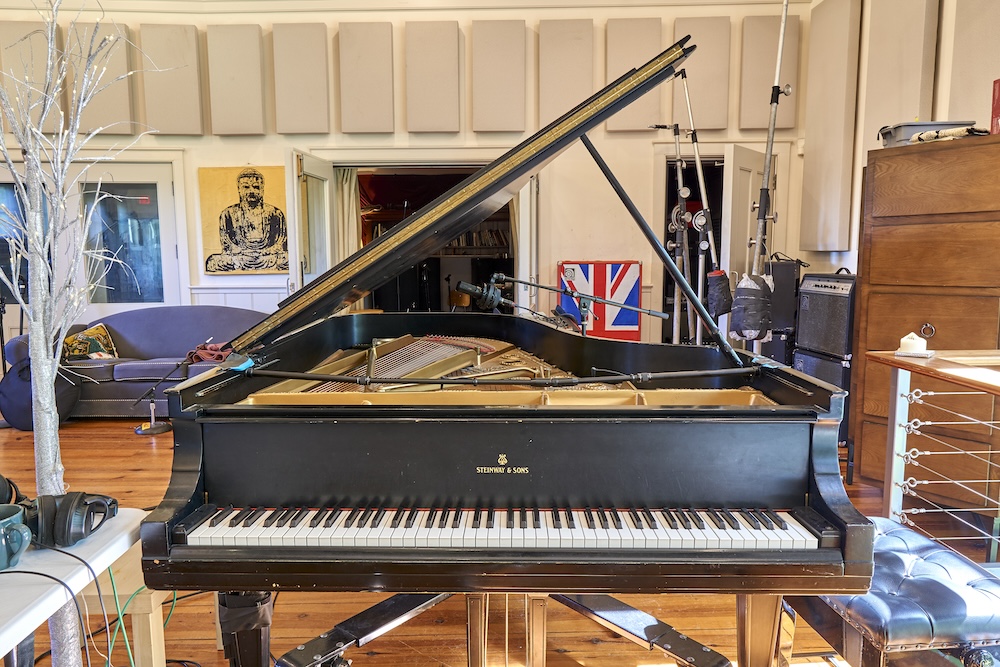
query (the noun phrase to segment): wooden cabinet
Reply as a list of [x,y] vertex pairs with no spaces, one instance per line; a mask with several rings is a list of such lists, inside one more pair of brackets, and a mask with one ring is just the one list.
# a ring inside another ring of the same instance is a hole
[[[889,400],[889,369],[879,364],[865,364],[866,350],[895,350],[903,336],[913,331],[926,337],[929,349],[996,349],[1000,336],[1000,136],[989,136],[870,151],[866,173],[861,249],[856,300],[849,437],[853,438],[860,475],[867,481],[881,481],[884,474],[886,422]],[[940,427],[934,428],[970,449],[1000,451],[1000,438],[984,426]],[[994,412],[994,398],[984,395],[939,397],[939,405],[988,420]],[[951,477],[980,479],[987,471],[948,470],[946,461],[939,472]],[[932,408],[911,404],[909,417],[941,420],[941,414],[928,414]],[[974,498],[956,492],[941,499],[975,504]],[[948,385],[920,379],[923,390],[944,390]]]

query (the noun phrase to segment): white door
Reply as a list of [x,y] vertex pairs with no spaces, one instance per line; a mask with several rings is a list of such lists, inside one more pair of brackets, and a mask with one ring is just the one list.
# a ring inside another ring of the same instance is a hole
[[289,249],[289,267],[288,290],[290,294],[331,268],[342,257],[338,257],[336,231],[332,215],[335,196],[334,168],[332,162],[293,149],[290,153],[287,174],[289,198],[288,227]]
[[[753,243],[756,235],[757,215],[753,205],[758,202],[763,176],[764,153],[734,144],[727,144],[724,156],[722,225],[721,229],[720,268],[728,273],[733,291],[743,274],[752,272]],[[729,316],[720,317],[720,328],[724,334],[728,332]]]
[[[86,242],[87,250],[95,255],[84,259],[78,276],[79,284],[90,280],[91,287],[86,311],[80,321],[92,321],[112,313],[160,305],[179,305],[181,301],[177,233],[171,165],[163,163],[131,163],[114,161],[93,166],[80,182],[80,211],[92,209]],[[115,257],[111,262],[100,259],[101,255]]]

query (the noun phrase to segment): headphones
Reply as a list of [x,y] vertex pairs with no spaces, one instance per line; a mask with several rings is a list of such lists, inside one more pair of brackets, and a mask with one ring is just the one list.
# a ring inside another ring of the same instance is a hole
[[118,501],[108,496],[75,492],[65,494],[56,496],[43,495],[28,503],[24,503],[26,508],[26,517],[25,521],[39,544],[46,546],[70,547],[97,530],[107,519],[116,515],[118,508]]
[[0,475],[0,504],[7,504],[20,503],[28,499],[26,496],[20,492],[13,480],[9,480]]

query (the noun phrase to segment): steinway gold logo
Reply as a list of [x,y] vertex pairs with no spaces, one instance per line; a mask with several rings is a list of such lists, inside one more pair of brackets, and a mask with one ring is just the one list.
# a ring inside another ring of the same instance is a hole
[[479,466],[475,469],[477,474],[528,474],[530,469],[526,466],[509,466],[508,458],[506,453],[499,453],[496,465],[488,466]]

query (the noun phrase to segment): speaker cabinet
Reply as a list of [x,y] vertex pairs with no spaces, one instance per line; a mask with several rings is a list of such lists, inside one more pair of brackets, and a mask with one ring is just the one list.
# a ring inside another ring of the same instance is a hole
[[854,289],[856,276],[849,274],[807,274],[803,279],[799,292],[799,302],[796,331],[795,347],[850,360],[852,345],[852,316],[854,305]]
[[[797,370],[843,389],[849,389],[851,364],[850,360],[834,356],[821,354],[802,349],[796,348],[793,354],[793,367]],[[844,443],[847,439],[847,433],[849,422],[850,396],[845,402],[845,409],[839,432],[839,440]]]

